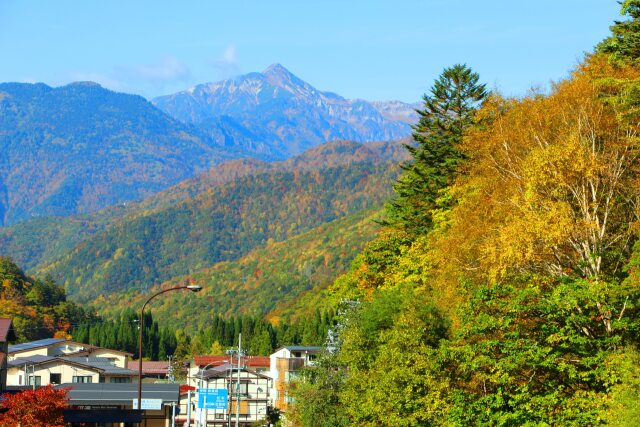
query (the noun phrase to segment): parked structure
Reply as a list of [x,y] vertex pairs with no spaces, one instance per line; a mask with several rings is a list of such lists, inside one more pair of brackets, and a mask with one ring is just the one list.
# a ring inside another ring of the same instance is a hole
[[287,346],[277,349],[270,357],[270,375],[273,380],[272,385],[271,397],[273,406],[278,409],[286,411],[287,407],[291,402],[291,398],[288,395],[288,387],[292,379],[296,377],[297,372],[305,366],[312,365],[319,354],[323,351],[323,347],[313,346]]

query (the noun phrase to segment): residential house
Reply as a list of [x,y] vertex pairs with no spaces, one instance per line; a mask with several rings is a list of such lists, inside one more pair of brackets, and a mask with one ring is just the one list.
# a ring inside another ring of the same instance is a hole
[[312,365],[324,348],[316,346],[288,346],[277,349],[270,357],[270,375],[273,380],[272,385],[272,389],[270,394],[273,406],[281,410],[286,411],[288,404],[291,403],[291,399],[288,395],[288,388],[291,380],[295,378],[298,371],[306,366]]
[[11,319],[5,318],[0,318],[0,394],[6,390],[7,380],[8,343],[10,341],[14,341],[16,338]]
[[115,350],[103,348],[91,345],[58,338],[48,338],[14,345],[8,347],[8,354],[9,360],[37,355],[57,357],[73,356],[100,357],[108,359],[115,365],[122,368],[126,368],[128,358],[134,356],[130,353]]
[[25,357],[15,358],[8,362],[7,385],[12,386],[20,386],[24,385],[37,386],[55,385],[73,383],[131,383],[133,379],[138,377],[136,372],[117,366],[109,359],[100,357],[58,357],[37,354]]
[[[265,418],[270,401],[271,378],[267,375],[255,371],[243,366],[243,357],[240,368],[235,364],[211,362],[209,367],[192,376],[197,383],[199,389],[223,389],[227,391],[228,398],[226,408],[222,409],[198,409],[198,399],[205,399],[197,394],[193,393],[192,409],[192,422],[197,422],[201,425],[212,426],[225,426],[229,421],[235,426],[236,412],[238,412],[239,426],[249,426]],[[176,420],[180,423],[187,420],[187,409],[185,401]],[[254,363],[265,364],[261,359],[255,359]],[[205,360],[199,359],[200,363]]]
[[[208,367],[216,367],[228,363],[238,364],[236,359],[229,355],[196,355],[193,360],[190,361],[188,371],[188,383],[193,386],[197,386],[199,376],[202,370]],[[241,366],[262,374],[268,375],[270,370],[270,360],[269,356],[245,356],[241,358],[240,364]]]

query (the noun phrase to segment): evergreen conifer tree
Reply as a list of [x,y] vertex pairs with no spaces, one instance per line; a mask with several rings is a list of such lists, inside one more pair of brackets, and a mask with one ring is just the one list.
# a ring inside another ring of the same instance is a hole
[[440,191],[450,185],[455,177],[460,163],[465,158],[458,148],[466,130],[474,123],[474,113],[481,103],[487,96],[486,84],[479,84],[479,75],[464,64],[457,64],[444,70],[428,93],[423,96],[424,108],[417,111],[420,116],[419,122],[414,127],[413,138],[416,145],[406,145],[413,159],[402,165],[404,171],[395,186],[396,196],[387,207],[388,218],[382,223],[405,231],[412,237],[422,234],[431,228],[432,216]]
[[597,46],[596,51],[610,54],[614,60],[635,60],[640,58],[640,0],[626,0],[621,3],[621,15],[627,15],[630,19],[623,21],[614,21],[614,24],[610,28],[612,35],[603,41]]

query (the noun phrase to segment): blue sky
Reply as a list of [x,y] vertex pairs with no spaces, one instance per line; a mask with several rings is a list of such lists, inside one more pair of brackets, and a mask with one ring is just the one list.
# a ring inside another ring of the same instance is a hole
[[593,46],[607,35],[614,19],[619,19],[619,6],[615,0],[573,0],[497,1],[448,0],[396,1],[357,0],[289,1],[268,0],[134,1],[34,1],[0,0],[0,81],[43,82],[56,86],[79,80],[92,80],[112,89],[151,97],[175,92],[196,84],[263,69],[276,61],[316,88],[335,92],[346,97],[375,100],[396,99],[409,102],[418,101],[444,67],[460,62],[466,63],[479,72],[484,82],[508,95],[523,95],[531,86],[546,88],[549,82],[564,77]]

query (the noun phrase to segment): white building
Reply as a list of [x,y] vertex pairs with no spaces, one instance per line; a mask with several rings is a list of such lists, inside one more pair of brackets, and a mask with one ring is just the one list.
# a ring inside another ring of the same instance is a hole
[[288,394],[288,388],[291,381],[300,369],[313,364],[315,360],[324,349],[323,347],[313,346],[287,346],[277,349],[270,357],[270,375],[272,379],[272,389],[270,395],[272,404],[275,408],[286,411],[287,407],[291,400]]

